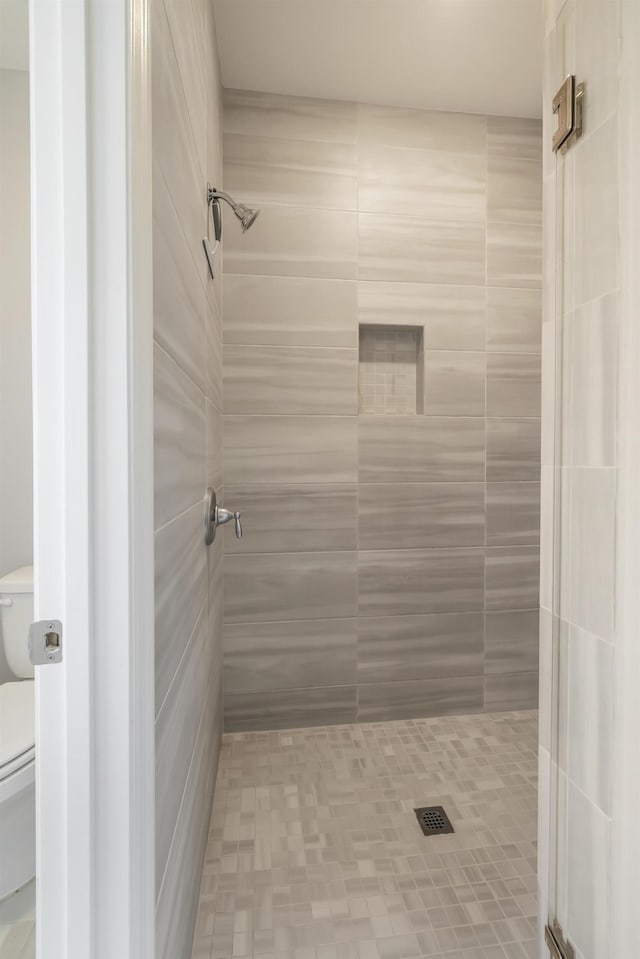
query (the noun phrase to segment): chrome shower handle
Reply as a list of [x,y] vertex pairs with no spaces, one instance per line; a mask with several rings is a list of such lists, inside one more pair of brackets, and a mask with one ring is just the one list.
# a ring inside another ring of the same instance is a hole
[[240,512],[236,511],[232,511],[225,508],[216,506],[215,509],[215,525],[218,526],[223,525],[231,521],[232,519],[235,520],[235,534],[238,539],[242,539],[243,535]]
[[217,505],[217,500],[215,490],[210,487],[206,490],[205,501],[205,541],[206,545],[210,545],[214,542],[217,527],[234,520],[235,524],[235,534],[238,539],[242,539],[243,533],[241,522],[241,514],[237,511],[232,511]]

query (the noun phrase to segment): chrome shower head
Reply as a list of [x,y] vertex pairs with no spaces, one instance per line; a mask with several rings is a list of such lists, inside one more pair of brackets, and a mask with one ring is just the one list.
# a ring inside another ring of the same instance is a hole
[[241,203],[240,203],[233,207],[234,213],[241,223],[243,232],[245,232],[252,226],[259,214],[261,210],[248,207]]
[[209,187],[208,194],[209,204],[219,199],[223,199],[232,209],[241,224],[244,233],[252,226],[259,214],[260,210],[251,208],[242,203],[237,202],[227,193]]

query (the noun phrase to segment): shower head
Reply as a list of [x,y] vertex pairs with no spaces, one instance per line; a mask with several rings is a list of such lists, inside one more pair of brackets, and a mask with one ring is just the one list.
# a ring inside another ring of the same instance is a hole
[[260,210],[248,207],[240,203],[233,208],[236,216],[241,223],[243,232],[245,232],[252,226],[259,214]]
[[208,195],[209,203],[214,202],[219,199],[223,199],[232,209],[235,215],[241,224],[244,233],[252,226],[259,214],[259,209],[254,209],[236,201],[227,193],[209,187]]

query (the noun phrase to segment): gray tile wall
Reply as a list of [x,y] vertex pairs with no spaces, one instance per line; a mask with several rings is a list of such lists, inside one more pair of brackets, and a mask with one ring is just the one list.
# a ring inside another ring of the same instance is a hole
[[206,225],[206,180],[222,182],[222,102],[212,10],[208,0],[160,0],[152,5],[153,206],[155,418],[156,815],[157,959],[189,959],[222,729],[222,542],[207,550],[203,541],[203,494],[208,484],[222,492],[222,364],[221,275],[214,284],[208,277],[201,241]]
[[[528,707],[536,702],[539,532],[541,273],[541,130],[537,121],[428,112],[230,91],[225,94],[225,188],[263,211],[245,237],[228,221],[225,237],[224,351],[225,475],[227,504],[242,510],[246,536],[240,544],[225,530],[225,728],[250,729]],[[420,329],[421,415],[358,415],[358,326]]]

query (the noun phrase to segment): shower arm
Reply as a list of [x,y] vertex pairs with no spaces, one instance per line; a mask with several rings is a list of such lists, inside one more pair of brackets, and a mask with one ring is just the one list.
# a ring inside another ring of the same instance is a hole
[[238,204],[230,195],[223,191],[208,186],[208,203],[213,204],[216,199],[223,199],[235,211],[238,209]]

